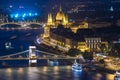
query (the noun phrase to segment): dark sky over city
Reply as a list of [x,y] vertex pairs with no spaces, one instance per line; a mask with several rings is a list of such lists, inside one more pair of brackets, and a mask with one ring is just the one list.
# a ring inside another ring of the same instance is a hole
[[[117,12],[113,13],[112,14],[113,15],[118,15],[119,10],[120,12],[120,6],[119,8],[120,2],[120,0],[0,0],[0,12],[5,13],[9,13],[9,15],[12,15],[13,13],[14,16],[18,14],[20,15],[24,15],[24,13],[28,14],[33,13],[35,14],[36,13],[40,14],[42,17],[44,13],[46,17],[48,13],[51,13],[56,14],[56,12],[58,12],[60,4],[61,4],[63,10],[66,14],[70,15],[72,13],[76,13],[80,15],[75,15],[81,17],[86,17],[86,16],[90,17],[94,15],[102,17],[100,16],[111,16],[111,13],[110,12],[110,15],[108,11],[113,10]],[[72,16],[73,15],[69,16],[72,17]],[[75,16],[74,17],[75,19]]]

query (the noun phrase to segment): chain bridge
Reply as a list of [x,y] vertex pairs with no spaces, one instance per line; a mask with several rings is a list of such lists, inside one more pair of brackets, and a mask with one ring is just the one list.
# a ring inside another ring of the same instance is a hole
[[37,60],[52,60],[50,59],[55,60],[74,60],[79,58],[77,57],[72,57],[60,55],[55,54],[43,51],[38,50],[37,51],[35,46],[31,46],[30,45],[29,50],[24,51],[12,54],[3,56],[0,56],[0,60],[5,60],[3,61],[8,60],[29,60],[29,64],[36,63],[37,63]]

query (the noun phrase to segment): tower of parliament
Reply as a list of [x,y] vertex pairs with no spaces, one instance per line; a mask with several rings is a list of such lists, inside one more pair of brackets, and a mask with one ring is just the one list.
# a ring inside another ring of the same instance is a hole
[[47,25],[50,26],[61,24],[64,25],[68,25],[68,16],[64,14],[64,12],[62,10],[61,5],[60,8],[57,14],[56,15],[55,19],[54,20],[51,13],[49,14],[48,15]]
[[44,29],[44,37],[49,37],[49,34],[50,28],[55,28],[60,24],[64,25],[66,27],[67,26],[69,22],[68,21],[68,16],[65,14],[64,13],[62,10],[61,5],[59,9],[59,10],[56,15],[55,19],[53,19],[53,17],[51,13],[48,14],[48,18],[47,23]]
[[88,28],[88,23],[87,22],[83,22],[78,25],[73,25],[77,23],[72,22],[74,23],[69,22],[68,16],[65,14],[64,13],[60,5],[59,11],[56,13],[56,15],[54,19],[51,13],[48,14],[48,19],[45,27],[44,28],[44,38],[48,38],[50,33],[50,28],[58,28],[56,27],[60,24],[64,25],[64,28],[70,28],[75,34],[79,28]]

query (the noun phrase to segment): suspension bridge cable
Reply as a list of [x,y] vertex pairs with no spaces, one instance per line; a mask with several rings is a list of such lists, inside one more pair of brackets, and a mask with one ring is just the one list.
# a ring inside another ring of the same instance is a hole
[[25,50],[27,51],[20,52],[13,54],[2,56],[0,56],[0,58],[2,58],[10,56],[10,57],[13,56],[17,55],[22,54],[29,51],[30,50]]

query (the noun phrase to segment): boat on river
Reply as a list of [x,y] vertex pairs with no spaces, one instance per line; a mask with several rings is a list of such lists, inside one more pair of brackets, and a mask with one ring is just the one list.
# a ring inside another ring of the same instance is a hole
[[81,72],[82,70],[82,64],[77,63],[76,59],[74,63],[72,66],[72,71],[74,71]]
[[114,80],[120,80],[120,72],[116,71],[114,78]]

